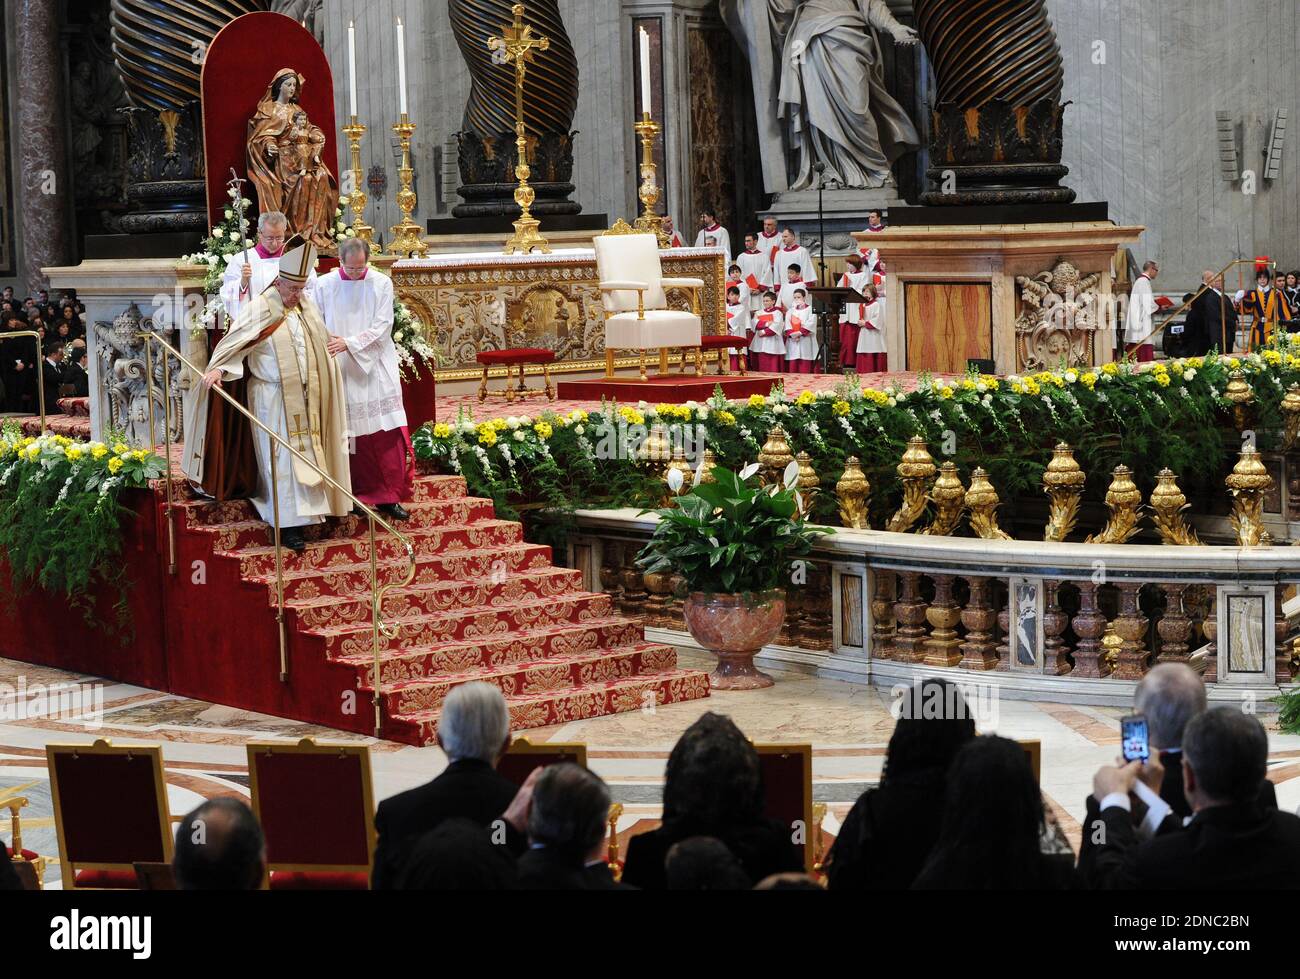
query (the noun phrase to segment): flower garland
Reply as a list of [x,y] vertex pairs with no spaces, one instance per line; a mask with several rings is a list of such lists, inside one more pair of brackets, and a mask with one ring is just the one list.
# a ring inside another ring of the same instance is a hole
[[117,555],[121,547],[121,518],[125,510],[119,499],[122,490],[143,488],[166,473],[166,462],[157,454],[113,438],[108,442],[77,442],[63,436],[24,437],[18,427],[7,424],[0,434],[0,552],[4,553],[15,593],[33,587],[62,594],[89,617],[96,586],[108,584],[119,588],[119,613],[124,613],[126,584]]
[[[833,490],[850,455],[859,458],[873,487],[872,510],[881,518],[893,509],[901,492],[896,469],[911,436],[924,436],[936,458],[954,460],[965,478],[976,465],[985,468],[1004,500],[1040,494],[1043,473],[1057,442],[1070,442],[1089,477],[1089,498],[1103,499],[1115,465],[1129,465],[1140,486],[1153,487],[1157,472],[1166,467],[1177,473],[1185,491],[1220,492],[1225,453],[1238,447],[1225,432],[1232,404],[1224,395],[1232,371],[1241,371],[1255,392],[1255,427],[1260,447],[1268,450],[1283,424],[1279,403],[1290,385],[1300,383],[1300,345],[1283,335],[1270,347],[1242,357],[1209,356],[1143,366],[1131,362],[1002,378],[973,374],[952,381],[923,375],[917,390],[861,388],[851,377],[832,391],[788,397],[778,385],[769,395],[731,403],[718,392],[709,402],[678,405],[603,405],[599,411],[474,421],[463,413],[454,424],[427,426],[415,435],[416,456],[442,469],[456,457],[473,493],[517,505],[540,505],[555,492],[534,479],[545,445],[547,462],[572,475],[561,497],[568,508],[634,504],[610,487],[645,491],[636,504],[651,505],[662,487],[647,477],[653,467],[638,467],[636,437],[643,441],[648,427],[662,422],[672,444],[686,446],[688,458],[712,449],[719,465],[736,470],[755,460],[769,430],[780,423],[794,452],[808,451],[822,486],[815,513],[822,520],[835,521]],[[508,438],[514,465],[505,464],[497,445]],[[482,452],[483,465],[465,466],[465,460]],[[600,480],[587,477],[596,466]]]

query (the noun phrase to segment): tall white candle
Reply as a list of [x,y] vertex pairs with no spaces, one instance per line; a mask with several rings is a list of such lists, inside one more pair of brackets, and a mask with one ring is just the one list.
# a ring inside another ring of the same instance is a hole
[[350,110],[350,114],[354,120],[358,115],[357,84],[356,57],[356,36],[354,22],[350,22],[348,31],[349,51]]
[[640,32],[642,107],[643,114],[649,116],[652,112],[651,89],[650,73],[651,69],[650,48],[650,39],[646,30],[641,27]]
[[406,62],[404,36],[404,27],[400,17],[397,21],[399,82],[400,112],[403,117],[408,116],[407,85]]

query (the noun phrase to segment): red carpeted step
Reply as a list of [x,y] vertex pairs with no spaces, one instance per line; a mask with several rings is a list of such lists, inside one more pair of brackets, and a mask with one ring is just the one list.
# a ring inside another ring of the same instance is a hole
[[[438,528],[412,532],[404,535],[413,548],[417,557],[427,557],[453,552],[506,547],[523,542],[523,525],[508,521],[488,520],[469,526]],[[363,538],[341,538],[309,542],[304,553],[285,552],[284,568],[327,571],[335,566],[370,562],[369,541]],[[275,574],[275,549],[270,546],[216,552],[239,559],[242,577],[250,577]],[[376,543],[380,560],[385,561],[404,557],[407,552],[396,537],[386,534],[377,538]]]
[[[419,531],[437,528],[475,525],[495,518],[492,501],[465,497],[461,499],[428,501],[409,504],[410,521],[394,525],[405,537]],[[260,519],[253,518],[234,521],[192,524],[194,529],[215,535],[214,550],[226,552],[269,546],[272,539],[272,529]],[[308,535],[320,540],[369,538],[369,520],[349,515],[335,524],[307,528]],[[387,535],[388,531],[376,524],[376,536]]]
[[[608,619],[613,613],[608,595],[575,592],[564,596],[496,606],[480,606],[405,618],[393,624],[397,633],[395,637],[380,636],[380,649],[393,650],[467,640],[505,637],[517,632],[537,630],[569,624]],[[353,623],[344,622],[303,630],[305,634],[320,638],[330,658],[369,653],[374,648],[371,622]]]
[[[551,567],[552,555],[550,548],[544,545],[520,544],[512,546],[481,550],[461,551],[435,556],[418,557],[414,585],[435,585],[451,581],[475,580]],[[285,577],[287,602],[331,596],[369,595],[371,585],[369,560],[337,565],[324,570],[313,568],[286,568]],[[380,562],[378,568],[379,585],[402,582],[409,568],[405,558]],[[271,591],[274,603],[275,576],[273,570],[265,574],[245,576],[245,580],[266,585]]]
[[[644,640],[643,630],[639,624],[625,618],[612,617],[583,623],[566,623],[533,630],[522,630],[498,636],[448,641],[423,647],[381,650],[381,683],[385,686],[488,666],[529,661],[560,655],[633,645]],[[364,684],[372,683],[370,672],[373,662],[372,647],[359,636],[357,646],[339,657],[338,661],[355,667]]]
[[[609,714],[625,713],[709,696],[709,683],[707,674],[693,671],[677,670],[670,673],[599,682],[578,687],[564,692],[508,697],[512,731],[558,724]],[[424,744],[433,744],[437,732],[438,710],[385,719],[385,736],[398,740]]]
[[440,709],[448,693],[457,685],[477,681],[487,682],[499,687],[506,696],[530,696],[567,690],[588,684],[670,672],[677,668],[677,655],[673,647],[643,642],[632,646],[570,654],[502,666],[487,666],[429,679],[397,684],[383,692],[388,713],[395,717]]
[[[384,596],[383,616],[385,620],[443,613],[457,609],[525,602],[553,598],[582,590],[582,572],[566,569],[548,567],[516,574],[478,580],[446,581],[394,589]],[[372,598],[368,584],[351,595],[327,596],[291,601],[288,606],[296,613],[297,621],[307,629],[343,623],[370,622]]]

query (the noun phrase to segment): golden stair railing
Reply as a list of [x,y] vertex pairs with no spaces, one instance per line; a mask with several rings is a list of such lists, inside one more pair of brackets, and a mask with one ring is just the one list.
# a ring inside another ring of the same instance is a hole
[[[1208,284],[1203,283],[1190,299],[1186,300],[1165,318],[1163,322],[1144,338],[1132,344],[1125,339],[1125,344],[1136,349],[1147,343],[1160,334],[1182,313],[1190,308],[1198,298],[1211,288]],[[1214,278],[1216,280],[1225,276],[1227,272],[1241,265],[1257,265],[1256,259],[1235,259],[1217,273]],[[1226,345],[1226,312],[1221,307],[1221,324],[1220,337]],[[1275,270],[1277,266],[1276,262],[1269,262],[1269,268]],[[1220,353],[1228,352],[1221,347]]]
[[[271,440],[314,471],[335,490],[344,494],[368,519],[369,531],[372,612],[374,736],[380,737],[382,729],[381,655],[380,638],[396,639],[401,631],[399,625],[387,625],[382,619],[383,601],[390,591],[411,586],[417,570],[414,547],[407,538],[335,480],[319,466],[256,417],[246,408],[219,386],[211,389]],[[146,341],[151,437],[153,420],[154,373],[152,369],[152,351],[148,341],[157,342],[164,352],[163,372],[166,457],[168,461],[167,492],[168,499],[166,512],[170,545],[172,549],[171,572],[176,572],[174,551],[171,414],[170,410],[171,380],[167,359],[173,356],[202,382],[204,372],[158,334],[151,331],[140,334]],[[275,549],[277,624],[279,635],[281,682],[288,681],[287,645],[285,623],[285,594],[276,452],[270,452],[271,470],[270,478],[274,519],[273,540]],[[406,554],[408,569],[403,580],[379,587],[376,533],[376,523],[399,540]]]
[[40,429],[40,435],[46,434],[47,422],[44,393],[45,391],[43,365],[44,361],[42,335],[37,331],[5,331],[0,334],[0,343],[6,341],[24,337],[30,337],[36,339],[37,355],[36,371],[38,382],[38,392],[39,412],[41,424]]

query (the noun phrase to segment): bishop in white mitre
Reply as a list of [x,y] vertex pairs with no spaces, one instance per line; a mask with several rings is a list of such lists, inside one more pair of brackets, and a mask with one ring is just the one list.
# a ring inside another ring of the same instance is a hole
[[369,267],[370,245],[355,237],[339,245],[340,268],[320,278],[316,297],[330,335],[328,348],[341,366],[347,396],[353,493],[364,503],[397,520],[407,520],[410,515],[400,503],[410,490],[410,439],[401,386],[398,352],[393,338],[394,308],[394,286],[387,276]]
[[[288,229],[288,219],[281,212],[266,212],[261,215],[258,222],[258,237],[255,245],[229,257],[223,276],[220,298],[230,319],[234,320],[254,299],[262,294],[280,274],[280,260],[284,252]],[[316,272],[313,268],[304,291],[309,298],[313,296],[317,282]]]
[[[277,498],[282,545],[297,552],[306,548],[302,527],[322,523],[329,516],[346,516],[351,508],[345,391],[338,360],[329,354],[329,334],[317,306],[304,292],[317,257],[315,248],[297,235],[286,244],[275,282],[246,305],[213,352],[186,426],[184,472],[216,500],[248,495],[262,520],[275,523]],[[219,386],[244,404],[254,417],[295,449],[302,458],[272,440],[263,428],[254,426],[211,390]]]

